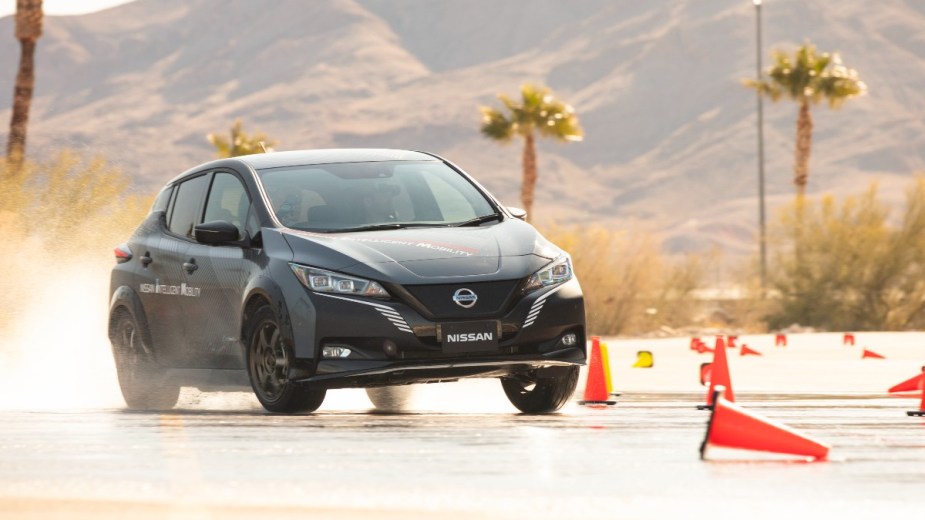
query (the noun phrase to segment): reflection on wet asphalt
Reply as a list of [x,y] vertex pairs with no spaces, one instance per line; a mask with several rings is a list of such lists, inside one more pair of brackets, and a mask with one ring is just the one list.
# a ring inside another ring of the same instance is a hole
[[394,415],[375,414],[365,410],[327,410],[304,416],[269,415],[260,411],[181,409],[162,414],[109,410],[62,412],[0,411],[0,497],[63,498],[248,505],[270,502],[278,505],[475,512],[536,517],[655,517],[683,512],[690,517],[730,518],[748,514],[748,518],[816,517],[865,518],[885,513],[920,514],[925,501],[925,419],[907,417],[904,412],[915,407],[913,400],[860,396],[808,396],[740,395],[738,402],[832,444],[833,462],[805,464],[771,462],[703,463],[697,457],[708,413],[693,409],[703,396],[690,394],[623,395],[617,407],[589,409],[570,403],[560,415],[526,416],[503,411],[454,413],[425,411]]

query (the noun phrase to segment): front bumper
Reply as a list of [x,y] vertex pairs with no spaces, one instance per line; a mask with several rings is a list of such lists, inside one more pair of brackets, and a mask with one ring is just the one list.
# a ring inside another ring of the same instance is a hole
[[[401,301],[380,301],[307,292],[311,302],[311,309],[294,309],[293,322],[296,362],[289,375],[293,380],[329,388],[356,387],[441,381],[472,377],[500,377],[544,367],[582,365],[586,362],[586,342],[584,304],[580,286],[575,278],[562,285],[528,294],[498,316],[468,320],[462,319],[446,320],[428,319]],[[445,353],[441,344],[442,324],[466,321],[496,321],[500,332],[498,349],[489,352]],[[343,346],[352,350],[348,358],[322,358],[321,353],[324,346]],[[563,344],[562,337],[574,333],[577,341],[572,345]]]

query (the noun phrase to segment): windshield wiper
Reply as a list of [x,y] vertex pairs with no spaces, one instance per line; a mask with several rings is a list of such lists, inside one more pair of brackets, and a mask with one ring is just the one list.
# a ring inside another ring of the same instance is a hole
[[501,215],[496,213],[495,214],[483,215],[454,225],[457,227],[476,226],[486,222],[497,220],[501,221]]
[[434,227],[434,223],[381,223],[371,225],[340,229],[332,229],[328,231],[332,233],[369,231],[382,230],[401,229],[411,227]]

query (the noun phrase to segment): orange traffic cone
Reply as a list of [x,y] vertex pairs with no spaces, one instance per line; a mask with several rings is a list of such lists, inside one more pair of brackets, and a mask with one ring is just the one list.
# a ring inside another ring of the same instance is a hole
[[[919,374],[911,378],[895,385],[888,390],[888,393],[904,393],[913,392],[917,394],[920,387],[925,378],[925,374]],[[923,372],[925,372],[925,366],[923,366]]]
[[722,396],[723,389],[720,385],[715,391],[715,402],[704,440],[701,446],[701,459],[706,460],[708,447],[721,447],[792,455],[811,460],[826,460],[830,447],[813,439],[785,425],[771,420],[749,411],[729,401]]
[[692,339],[691,337],[689,349],[693,351],[698,351],[700,344],[701,346],[701,341],[699,337],[693,337]]
[[854,346],[855,344],[855,338],[854,334],[850,333],[844,333],[843,340],[843,345],[848,346]]
[[712,409],[714,393],[717,386],[722,386],[724,397],[732,402],[735,400],[732,387],[726,352],[726,348],[722,337],[717,335],[714,351],[714,358],[711,369],[710,378],[710,386],[707,395],[707,401],[705,405],[698,405],[697,409],[703,410],[708,409]]
[[921,402],[918,411],[908,411],[907,414],[909,416],[914,416],[921,417],[925,416],[925,367],[923,367],[923,371],[919,379],[919,387],[921,390]]
[[702,387],[708,385],[711,379],[712,367],[712,363],[706,362],[700,364],[700,383]]
[[775,337],[775,346],[779,346],[786,347],[787,345],[787,336],[784,334],[777,334]]
[[740,352],[740,356],[753,355],[758,356],[762,356],[763,354],[761,352],[754,350],[750,348],[745,344],[744,343],[741,347]]
[[731,335],[732,336],[727,336],[727,348],[731,348],[733,349],[737,348],[736,342],[738,338],[737,336]]
[[579,405],[614,405],[617,401],[610,400],[607,385],[607,379],[603,362],[599,337],[593,336],[591,338],[592,342],[591,355],[588,365],[588,371],[585,391],[583,400],[579,401]]
[[865,348],[863,350],[861,358],[863,359],[867,358],[878,359],[886,359],[885,357],[877,353],[872,351]]

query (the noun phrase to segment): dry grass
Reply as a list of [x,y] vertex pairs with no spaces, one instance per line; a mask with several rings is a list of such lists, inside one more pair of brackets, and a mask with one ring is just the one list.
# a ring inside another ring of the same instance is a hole
[[27,300],[32,286],[41,282],[45,269],[65,270],[82,262],[113,262],[112,250],[114,246],[126,240],[147,212],[151,202],[151,197],[132,194],[128,177],[101,158],[89,158],[66,151],[47,161],[27,162],[19,173],[14,176],[7,168],[5,160],[0,159],[0,233],[5,243],[4,253],[0,257],[0,279],[3,289],[0,293],[0,329],[18,314]]
[[703,275],[703,259],[696,256],[688,256],[678,260],[670,260],[660,250],[660,245],[652,235],[647,233],[616,231],[600,227],[574,228],[555,227],[545,230],[544,235],[571,254],[576,274],[581,282],[585,297],[588,329],[592,334],[607,335],[636,334],[652,331],[664,326],[677,327],[691,324],[699,309],[699,303],[692,296],[692,292],[700,286]]

